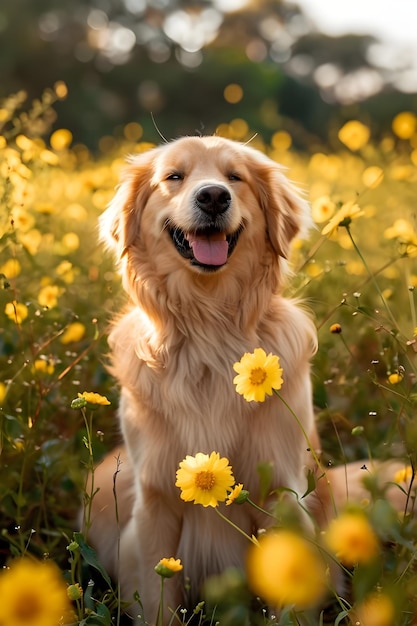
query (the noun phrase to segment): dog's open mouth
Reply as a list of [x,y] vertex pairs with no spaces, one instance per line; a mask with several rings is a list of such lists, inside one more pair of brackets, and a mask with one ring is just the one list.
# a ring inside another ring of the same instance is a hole
[[226,234],[216,229],[209,228],[192,232],[186,233],[177,227],[169,227],[168,231],[173,243],[177,250],[185,259],[189,259],[191,264],[200,267],[209,271],[214,271],[220,268],[226,264],[236,245],[243,228],[241,225],[233,234]]

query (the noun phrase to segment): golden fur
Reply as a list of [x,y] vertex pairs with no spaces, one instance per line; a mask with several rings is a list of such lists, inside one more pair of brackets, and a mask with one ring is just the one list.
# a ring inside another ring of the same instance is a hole
[[[93,502],[92,540],[104,565],[120,580],[124,600],[131,601],[138,590],[148,624],[156,621],[160,588],[153,568],[162,557],[181,558],[190,585],[189,598],[185,594],[182,575],[166,581],[165,602],[172,609],[198,601],[204,579],[231,566],[243,566],[246,540],[210,508],[183,502],[174,483],[178,463],[188,455],[216,451],[230,460],[236,480],[243,483],[254,501],[258,499],[258,463],[272,462],[274,488],[286,486],[301,496],[307,489],[306,466],[315,467],[309,445],[319,448],[311,399],[310,360],[316,349],[315,325],[299,305],[281,295],[291,240],[310,226],[309,207],[286,178],[280,166],[256,150],[219,137],[186,137],[131,158],[112,203],[100,220],[101,236],[117,254],[130,306],[113,324],[109,338],[112,355],[112,372],[121,386],[119,417],[126,448],[120,450],[122,463],[116,481],[121,520],[116,524],[112,490],[116,454],[111,454],[97,472],[96,483],[100,488]],[[232,364],[258,347],[279,356],[285,376],[281,394],[299,418],[309,442],[294,418],[277,397],[262,403],[248,403],[234,391]],[[225,513],[249,535],[270,522],[249,505],[227,507]],[[320,493],[310,497],[310,507],[320,524],[328,514],[326,479]],[[213,251],[226,234],[233,250],[226,260]],[[120,529],[120,556],[116,546]],[[137,615],[139,609],[133,605],[131,612]]]

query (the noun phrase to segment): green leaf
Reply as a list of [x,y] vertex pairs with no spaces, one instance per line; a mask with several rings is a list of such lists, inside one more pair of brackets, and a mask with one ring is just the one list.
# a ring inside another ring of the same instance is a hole
[[309,469],[307,475],[307,489],[305,493],[301,496],[301,499],[306,497],[316,489],[316,479],[315,475],[313,471]]
[[102,576],[105,581],[111,589],[112,587],[111,579],[101,564],[98,559],[97,554],[93,548],[87,544],[82,533],[78,532],[74,532],[74,541],[78,542],[80,553],[85,562],[92,567],[98,571]]
[[334,623],[334,626],[338,626],[342,621],[344,618],[348,617],[349,613],[349,612],[344,610],[339,613]]

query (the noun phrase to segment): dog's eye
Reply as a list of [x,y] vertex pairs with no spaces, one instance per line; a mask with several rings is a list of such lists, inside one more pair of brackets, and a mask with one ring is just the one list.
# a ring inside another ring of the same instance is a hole
[[183,180],[184,177],[183,174],[182,174],[178,172],[173,172],[167,176],[166,179],[167,180]]
[[231,181],[242,181],[242,179],[238,174],[234,173],[230,173],[229,175],[228,173],[228,179]]

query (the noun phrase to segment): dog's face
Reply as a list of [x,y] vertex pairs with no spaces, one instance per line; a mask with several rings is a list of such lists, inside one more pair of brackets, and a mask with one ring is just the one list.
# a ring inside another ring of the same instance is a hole
[[120,257],[136,249],[138,259],[139,249],[143,252],[142,258],[168,269],[183,268],[195,273],[212,274],[226,268],[249,254],[261,260],[266,251],[275,258],[287,256],[291,240],[308,222],[308,209],[283,174],[280,166],[256,150],[220,137],[186,137],[132,158],[114,200],[101,219],[102,238],[116,246]]

